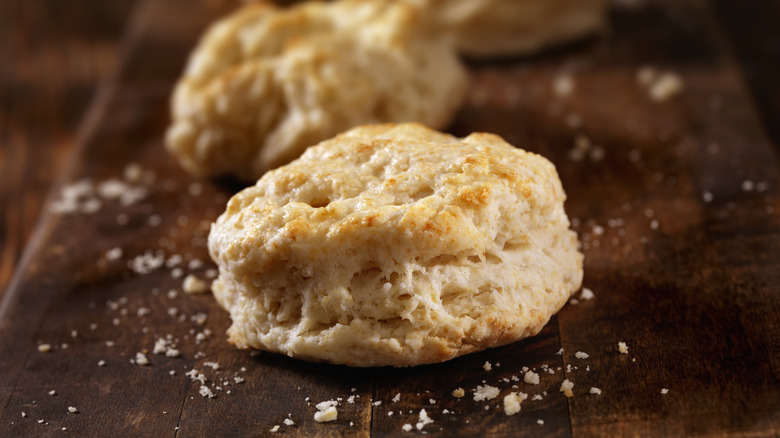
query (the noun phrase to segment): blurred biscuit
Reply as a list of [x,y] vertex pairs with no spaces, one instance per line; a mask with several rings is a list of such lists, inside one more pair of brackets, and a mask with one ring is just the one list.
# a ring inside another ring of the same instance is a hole
[[345,0],[332,3],[308,2],[284,10],[267,3],[252,3],[213,25],[205,34],[191,56],[186,71],[176,87],[172,101],[172,123],[166,134],[166,145],[186,170],[197,175],[231,174],[252,182],[265,172],[298,157],[305,148],[345,130],[364,123],[416,121],[438,128],[447,126],[465,95],[466,74],[452,48],[440,38],[425,35],[416,10],[408,5],[383,2]]

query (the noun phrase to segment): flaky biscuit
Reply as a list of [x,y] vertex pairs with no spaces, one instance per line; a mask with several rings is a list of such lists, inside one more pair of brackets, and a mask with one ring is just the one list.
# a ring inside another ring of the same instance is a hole
[[423,10],[430,24],[442,32],[451,34],[459,51],[469,56],[476,57],[509,56],[534,53],[542,49],[593,33],[605,26],[606,18],[607,0],[403,0]]
[[266,171],[296,158],[307,147],[354,126],[366,123],[416,121],[440,128],[447,125],[465,95],[466,75],[451,47],[440,38],[428,37],[419,22],[417,11],[409,5],[357,0],[346,0],[332,3],[308,2],[284,10],[265,3],[253,3],[215,24],[208,30],[191,56],[185,73],[177,84],[172,101],[172,123],[166,135],[167,147],[188,171],[197,175],[232,174],[253,182]]
[[219,267],[219,275],[211,287],[219,304],[230,312],[229,340],[236,345],[283,353],[297,358],[358,366],[407,366],[444,361],[460,355],[509,343],[537,333],[582,283],[582,257],[563,207],[565,195],[554,166],[541,156],[515,148],[492,134],[472,134],[462,140],[415,124],[361,126],[308,149],[298,160],[265,174],[255,185],[236,194],[212,227],[209,237],[209,253]]

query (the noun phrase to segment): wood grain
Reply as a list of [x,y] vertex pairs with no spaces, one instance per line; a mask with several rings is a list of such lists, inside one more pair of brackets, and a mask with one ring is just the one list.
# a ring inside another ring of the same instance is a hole
[[[779,363],[780,205],[777,149],[771,144],[731,50],[706,1],[658,1],[614,8],[610,33],[532,58],[470,63],[470,95],[450,131],[460,135],[475,131],[497,132],[516,145],[544,154],[556,164],[569,196],[566,206],[586,252],[586,283],[596,298],[566,306],[536,337],[438,365],[401,369],[360,369],[307,363],[271,354],[254,355],[228,346],[224,334],[230,320],[209,295],[184,295],[181,278],[190,273],[206,279],[212,266],[204,245],[209,226],[237,187],[223,182],[192,179],[163,151],[169,92],[197,35],[210,20],[232,7],[231,1],[140,1],[127,20],[118,68],[93,104],[77,149],[65,153],[74,159],[62,182],[123,180],[129,163],[137,164],[143,176],[125,183],[148,191],[141,201],[125,206],[106,198],[94,214],[45,212],[0,311],[0,435],[7,436],[205,436],[267,436],[275,424],[287,436],[404,436],[402,424],[416,426],[422,408],[435,421],[422,429],[432,436],[777,436],[780,419]],[[636,79],[640,67],[678,73],[686,84],[682,93],[665,101],[653,101]],[[313,421],[316,403],[339,398],[339,420],[324,425]],[[519,415],[505,416],[500,399],[513,390],[530,394]],[[473,390],[481,384],[501,388],[500,397],[486,402],[473,401]],[[576,137],[587,137],[595,147],[579,161],[570,157]],[[572,77],[576,90],[566,97],[555,93],[553,84],[562,74]],[[167,337],[177,346],[179,358],[152,353],[156,342]],[[160,257],[164,264],[141,274],[131,269],[132,262]],[[540,372],[540,385],[523,383],[524,366]],[[573,399],[558,391],[564,378],[575,383]],[[184,374],[194,369],[208,379],[203,384]],[[144,351],[152,365],[132,363]],[[630,354],[619,354],[617,342],[627,342]],[[199,394],[203,385],[217,396],[210,399]],[[458,386],[467,390],[464,398],[450,395]],[[107,254],[120,247],[119,259]],[[37,351],[46,342],[53,351]]]
[[66,6],[63,2],[48,0],[26,2],[0,1],[0,56],[3,66],[0,70],[0,243],[0,296],[5,291],[27,241],[37,222],[45,198],[51,189],[51,182],[61,169],[61,164],[71,151],[77,126],[99,83],[115,70],[118,59],[117,47],[133,0],[123,0],[107,2],[76,2]]

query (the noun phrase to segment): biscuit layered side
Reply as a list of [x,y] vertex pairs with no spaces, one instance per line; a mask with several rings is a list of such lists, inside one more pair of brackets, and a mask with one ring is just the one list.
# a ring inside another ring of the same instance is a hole
[[503,345],[537,333],[582,283],[582,257],[562,205],[566,198],[554,166],[541,156],[517,149],[492,134],[476,134],[460,139],[414,124],[362,126],[308,149],[300,158],[263,176],[255,185],[236,194],[212,228],[209,238],[209,252],[220,268],[212,288],[217,301],[231,314],[230,340],[238,346],[278,352],[303,359],[359,366],[406,366],[444,361],[470,352]]
[[190,58],[186,71],[176,87],[172,101],[172,123],[166,135],[167,146],[184,168],[193,174],[210,176],[229,174],[252,182],[265,172],[298,157],[305,148],[355,126],[366,123],[416,121],[441,129],[449,123],[465,95],[466,74],[453,49],[443,38],[427,34],[416,9],[405,4],[351,0],[330,3],[308,2],[285,10],[262,2],[250,4],[215,24],[207,31]]
[[604,0],[403,0],[423,11],[429,26],[452,37],[459,52],[472,57],[488,57],[522,55],[534,53],[553,45],[559,44],[597,32],[605,27],[608,1]]

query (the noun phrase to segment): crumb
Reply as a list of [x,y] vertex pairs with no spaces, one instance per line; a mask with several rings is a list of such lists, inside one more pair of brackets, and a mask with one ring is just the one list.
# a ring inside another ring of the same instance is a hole
[[537,424],[542,425],[544,424],[544,420],[540,419],[538,419],[537,422]]
[[68,408],[68,412],[71,413],[77,413],[79,412],[77,408],[72,406],[69,406]]
[[97,364],[100,367],[102,367],[106,365],[106,361],[104,360],[99,360]]
[[427,415],[427,413],[425,409],[421,409],[419,413],[419,421],[416,425],[417,430],[422,430],[425,425],[435,422]]
[[413,426],[411,424],[407,423],[402,426],[402,430],[405,432],[409,432],[413,430]]
[[570,95],[575,89],[575,83],[573,79],[570,75],[566,74],[562,74],[557,76],[554,80],[553,85],[553,89],[556,95],[563,97]]
[[651,99],[657,102],[663,102],[673,97],[679,93],[684,89],[684,84],[682,78],[677,74],[670,72],[664,72],[653,81],[648,90]]
[[47,393],[51,396],[55,396],[56,395],[56,391],[54,390],[52,390]]
[[399,402],[401,398],[401,395],[399,391],[392,399],[392,402],[395,403]]
[[513,392],[504,397],[503,402],[503,406],[505,414],[509,416],[517,414],[521,409],[521,403],[527,398],[527,394],[521,392],[520,394]]
[[284,424],[288,426],[291,426],[295,424],[294,421],[288,418],[284,419]]
[[573,388],[575,384],[567,379],[566,378],[562,383],[560,390],[562,392],[568,397],[573,397],[572,387]]
[[527,383],[535,385],[538,385],[540,381],[539,376],[538,374],[530,370],[525,373],[524,378],[523,380]]
[[150,363],[147,357],[144,353],[140,352],[137,352],[135,356],[135,362],[137,365],[144,366],[150,365]]
[[595,296],[592,290],[588,288],[583,288],[580,296],[580,300],[589,300],[595,297]]
[[326,422],[333,421],[337,419],[338,413],[336,407],[338,402],[334,400],[330,400],[328,401],[324,401],[317,404],[316,407],[319,411],[314,414],[315,421],[320,422]]
[[216,396],[207,386],[203,385],[201,385],[199,390],[199,394],[205,398],[215,398]]
[[474,401],[480,401],[491,400],[495,398],[499,395],[500,390],[496,387],[488,385],[482,386],[478,385],[473,397]]
[[451,393],[453,397],[460,398],[464,396],[465,394],[465,393],[464,389],[459,387],[452,391],[452,393]]
[[50,344],[43,343],[45,344],[39,344],[37,347],[38,351],[44,353],[49,352],[53,349],[52,348]]
[[628,354],[628,348],[626,343],[624,342],[618,342],[618,351],[622,354]]
[[209,285],[192,274],[188,274],[183,283],[183,289],[185,293],[190,294],[201,294],[206,293],[209,289]]
[[580,351],[579,351],[575,353],[575,357],[579,359],[585,359],[589,358],[589,355],[587,353]]
[[670,391],[666,388],[662,388],[661,390],[661,394],[664,395],[665,395]]
[[486,361],[483,365],[483,369],[486,371],[491,371],[492,369],[492,364],[491,366],[490,362]]
[[590,390],[590,394],[601,395],[602,391],[598,388],[594,387],[591,387]]
[[270,430],[270,432],[274,433],[278,431],[280,427],[279,425],[274,425]]

